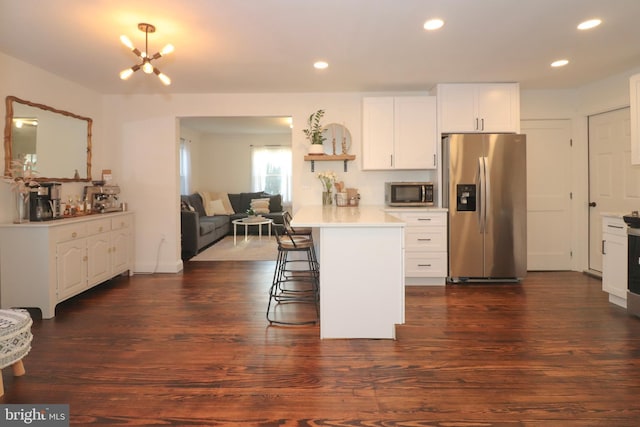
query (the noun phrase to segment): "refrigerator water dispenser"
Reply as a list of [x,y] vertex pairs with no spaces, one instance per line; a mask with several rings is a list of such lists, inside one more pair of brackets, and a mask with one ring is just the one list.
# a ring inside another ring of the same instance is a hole
[[457,196],[456,199],[456,207],[457,211],[476,211],[476,184],[457,184],[456,187]]

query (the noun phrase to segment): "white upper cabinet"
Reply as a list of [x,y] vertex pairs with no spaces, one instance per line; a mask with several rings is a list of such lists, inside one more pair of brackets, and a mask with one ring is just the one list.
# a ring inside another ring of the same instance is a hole
[[363,170],[436,169],[437,130],[436,111],[436,99],[432,96],[409,96],[405,97],[368,97],[363,99]]
[[631,139],[631,163],[634,165],[640,165],[640,74],[637,74],[630,77],[630,117],[631,131],[630,135]]
[[439,116],[441,133],[471,132],[490,133],[518,133],[520,129],[520,107],[519,84],[513,83],[465,84],[443,84],[437,85],[438,112]]

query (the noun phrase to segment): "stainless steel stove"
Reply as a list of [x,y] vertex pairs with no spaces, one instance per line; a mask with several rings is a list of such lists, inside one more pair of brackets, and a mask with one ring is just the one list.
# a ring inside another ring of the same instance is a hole
[[627,309],[628,313],[636,316],[640,316],[640,218],[635,210],[631,215],[623,217],[628,226],[627,235],[628,233],[628,278],[627,301]]

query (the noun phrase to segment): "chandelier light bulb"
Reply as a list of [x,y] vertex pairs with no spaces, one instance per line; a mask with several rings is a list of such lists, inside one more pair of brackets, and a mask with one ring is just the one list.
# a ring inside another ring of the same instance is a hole
[[165,55],[172,53],[175,49],[173,45],[171,44],[167,44],[167,45],[163,47],[163,48],[160,52],[160,54],[164,56]]
[[127,80],[134,72],[135,71],[131,68],[128,68],[120,72],[120,78],[123,80]]
[[121,35],[120,38],[121,42],[128,48],[131,50],[134,50],[134,46],[130,39],[125,35]]
[[153,67],[150,62],[146,61],[145,62],[142,66],[143,73],[150,74],[153,72]]
[[159,73],[158,76],[162,83],[167,86],[171,84],[171,81],[169,77],[162,73]]

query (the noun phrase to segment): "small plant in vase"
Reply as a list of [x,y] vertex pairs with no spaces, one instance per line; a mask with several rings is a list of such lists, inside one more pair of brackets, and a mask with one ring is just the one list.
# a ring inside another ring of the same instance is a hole
[[328,205],[332,204],[332,189],[333,185],[336,181],[337,178],[334,172],[330,171],[324,171],[326,172],[321,172],[317,175],[321,182],[323,187],[323,205]]
[[246,214],[247,214],[249,218],[253,218],[257,216],[256,212],[251,208],[250,208],[246,210]]
[[321,109],[314,113],[309,116],[308,121],[308,128],[303,130],[304,133],[311,143],[309,154],[324,154],[323,144],[326,139],[323,135],[323,128],[321,124],[321,119],[323,118],[325,111]]

